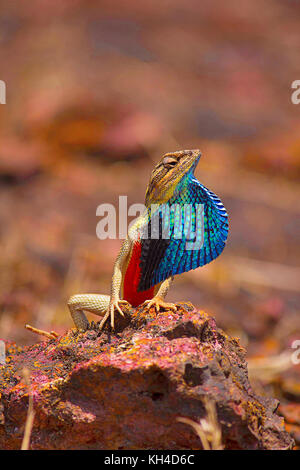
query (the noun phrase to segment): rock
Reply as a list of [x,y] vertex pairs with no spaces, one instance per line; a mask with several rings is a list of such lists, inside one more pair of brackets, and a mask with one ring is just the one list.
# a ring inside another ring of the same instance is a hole
[[48,340],[29,347],[19,348],[12,344],[7,345],[6,366],[0,366],[0,386],[2,413],[0,423],[0,449],[19,449],[21,445],[28,406],[28,390],[21,370],[25,366],[31,371],[31,392],[33,397],[35,413],[30,445],[34,449],[202,449],[201,441],[191,426],[177,420],[182,417],[198,422],[207,416],[203,400],[206,396],[215,403],[218,421],[222,434],[222,444],[225,449],[290,449],[294,442],[285,430],[283,419],[276,414],[278,400],[257,396],[249,383],[244,349],[240,345],[238,339],[230,337],[216,326],[214,319],[204,312],[198,311],[190,304],[178,304],[177,312],[166,311],[157,315],[140,307],[132,311],[119,326],[118,333],[99,332],[95,326],[81,335],[72,330],[57,340]]
[[278,410],[280,414],[285,418],[286,428],[291,435],[295,441],[298,451],[300,448],[300,403],[292,402],[280,404],[279,410]]

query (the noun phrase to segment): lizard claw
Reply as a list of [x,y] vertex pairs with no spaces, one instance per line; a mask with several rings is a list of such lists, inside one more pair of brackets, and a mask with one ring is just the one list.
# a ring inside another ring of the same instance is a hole
[[119,300],[121,299],[110,302],[108,309],[99,326],[100,331],[103,327],[109,317],[110,317],[111,328],[114,329],[114,318],[115,308],[120,314],[120,315],[124,317],[124,314],[120,306],[121,305],[123,304],[123,306],[128,308],[131,305],[125,300]]
[[156,313],[160,313],[159,312],[161,309],[174,311],[174,313],[177,309],[176,305],[172,303],[168,303],[163,300],[162,298],[158,297],[154,297],[154,298],[150,300],[146,300],[144,303],[145,306],[149,309],[154,306]]

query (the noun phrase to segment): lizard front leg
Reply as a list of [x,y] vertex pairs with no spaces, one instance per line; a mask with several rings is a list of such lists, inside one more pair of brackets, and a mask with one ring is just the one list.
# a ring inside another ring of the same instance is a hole
[[122,282],[122,272],[123,264],[126,260],[130,252],[132,242],[127,238],[123,244],[114,266],[111,289],[111,296],[96,294],[78,294],[71,297],[68,302],[68,306],[75,325],[78,329],[87,330],[89,326],[89,323],[83,311],[87,311],[103,317],[99,327],[101,330],[109,316],[111,318],[111,325],[114,329],[114,314],[115,308],[123,317],[124,315],[120,307],[122,304],[129,305],[127,301],[119,299],[120,289]]
[[111,294],[109,304],[106,313],[103,318],[99,326],[101,330],[109,316],[112,329],[114,329],[114,316],[115,308],[123,317],[124,315],[121,309],[122,303],[129,307],[129,303],[125,300],[120,300],[120,291],[122,283],[123,273],[123,268],[130,253],[132,247],[132,243],[131,238],[127,237],[123,244],[115,262],[112,279],[111,288]]
[[152,299],[148,300],[145,301],[144,304],[148,309],[154,306],[156,312],[159,313],[160,309],[168,309],[174,311],[178,310],[177,309],[176,305],[173,303],[168,303],[164,301],[165,296],[166,296],[173,281],[174,277],[173,276],[163,281],[159,288],[159,289],[156,294]]

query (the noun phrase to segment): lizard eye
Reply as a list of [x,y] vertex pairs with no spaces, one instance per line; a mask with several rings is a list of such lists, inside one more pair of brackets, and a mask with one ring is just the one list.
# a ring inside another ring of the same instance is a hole
[[176,161],[178,160],[172,157],[168,156],[163,159],[163,165],[171,167],[174,167],[178,162]]

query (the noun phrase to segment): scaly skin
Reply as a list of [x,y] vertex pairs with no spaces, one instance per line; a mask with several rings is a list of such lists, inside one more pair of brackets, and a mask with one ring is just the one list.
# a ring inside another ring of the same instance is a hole
[[[112,329],[114,328],[114,315],[116,310],[124,316],[121,306],[126,309],[130,305],[137,306],[144,302],[147,308],[155,307],[156,313],[162,309],[177,310],[175,305],[164,301],[173,279],[173,275],[189,270],[207,263],[219,255],[225,244],[228,230],[227,215],[218,198],[198,182],[193,176],[193,172],[200,158],[201,154],[199,150],[184,150],[165,154],[152,172],[145,199],[146,212],[138,218],[135,224],[131,227],[114,264],[110,296],[98,294],[81,294],[72,296],[67,303],[77,330],[87,330],[89,323],[83,311],[91,312],[103,317],[99,326],[100,330],[109,318]],[[149,222],[151,205],[178,204],[182,206],[187,202],[195,206],[200,203],[206,206],[204,231],[206,236],[204,248],[191,255],[187,253],[181,244],[173,238],[167,241],[160,239],[143,241],[141,235],[143,229]],[[174,262],[179,259],[175,254],[181,256],[184,261],[180,267]],[[173,260],[174,270],[172,264],[168,260]],[[159,278],[159,282],[154,281]]]

